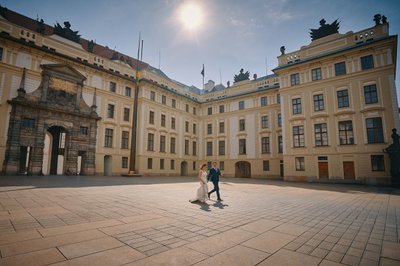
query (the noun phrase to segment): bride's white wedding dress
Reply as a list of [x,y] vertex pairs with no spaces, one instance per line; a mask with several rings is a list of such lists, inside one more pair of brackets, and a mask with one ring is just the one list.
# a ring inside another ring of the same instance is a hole
[[188,200],[191,202],[198,201],[205,203],[208,197],[207,174],[207,171],[202,171],[202,172],[199,177],[200,181],[200,186],[197,190],[196,197],[192,199]]

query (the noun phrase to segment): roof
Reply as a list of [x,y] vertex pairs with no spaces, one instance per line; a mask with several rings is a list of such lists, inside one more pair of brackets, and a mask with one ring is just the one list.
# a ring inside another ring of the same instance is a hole
[[[99,56],[112,60],[113,56],[117,55],[119,60],[130,65],[131,67],[136,68],[137,66],[141,69],[148,67],[148,64],[143,62],[124,54],[101,45],[94,43],[93,51],[92,53]],[[19,26],[23,27],[32,31],[37,32],[38,24],[38,20],[35,20],[13,11],[6,8],[0,5],[0,15],[10,22]],[[54,35],[54,27],[51,26],[44,23],[44,36]],[[89,52],[89,43],[90,41],[80,37],[80,43],[83,49]]]

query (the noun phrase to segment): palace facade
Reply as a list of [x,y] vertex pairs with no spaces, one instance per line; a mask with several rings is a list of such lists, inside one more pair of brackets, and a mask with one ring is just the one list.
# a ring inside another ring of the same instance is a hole
[[[212,84],[204,91],[171,79],[160,70],[121,53],[80,37],[68,22],[52,27],[39,20],[34,20],[0,6],[0,159],[3,174],[47,175],[52,174],[119,175],[129,173],[131,149],[136,146],[135,173],[146,175],[195,175],[203,162],[218,161],[225,176],[281,179],[288,180],[350,180],[378,184],[390,182],[390,159],[383,150],[391,143],[391,129],[400,127],[395,81],[397,44],[397,36],[389,36],[389,25],[386,20],[375,20],[375,26],[357,32],[333,33],[315,38],[311,43],[287,54],[283,46],[273,75],[240,80],[226,86]],[[132,133],[136,133],[136,145],[131,145]],[[133,113],[137,88],[137,114]],[[136,119],[137,130],[133,132],[133,120]]]

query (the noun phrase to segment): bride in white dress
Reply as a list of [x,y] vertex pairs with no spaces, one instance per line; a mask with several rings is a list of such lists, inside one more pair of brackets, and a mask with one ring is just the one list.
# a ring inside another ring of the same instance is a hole
[[191,202],[199,201],[203,203],[205,203],[208,197],[207,174],[208,176],[207,169],[207,164],[202,164],[201,166],[198,174],[198,178],[200,182],[200,186],[197,190],[196,197],[193,199],[188,200]]

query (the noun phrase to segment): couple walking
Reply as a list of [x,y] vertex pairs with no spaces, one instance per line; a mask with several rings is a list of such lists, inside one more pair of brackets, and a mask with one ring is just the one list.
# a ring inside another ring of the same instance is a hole
[[[217,162],[213,162],[213,168],[210,169],[209,174],[207,171],[207,164],[202,164],[199,171],[198,178],[200,182],[200,186],[197,191],[196,197],[193,199],[189,200],[190,202],[199,201],[205,203],[208,197],[209,200],[211,193],[216,192],[218,201],[222,201],[219,191],[219,176],[223,176],[220,170],[217,166]],[[212,181],[214,186],[214,189],[209,192],[208,191],[207,181]]]

